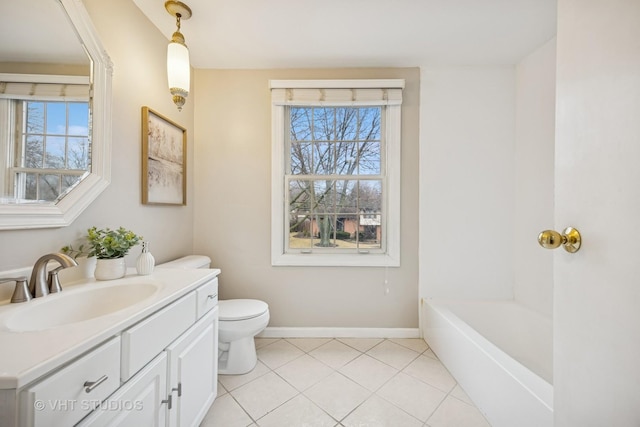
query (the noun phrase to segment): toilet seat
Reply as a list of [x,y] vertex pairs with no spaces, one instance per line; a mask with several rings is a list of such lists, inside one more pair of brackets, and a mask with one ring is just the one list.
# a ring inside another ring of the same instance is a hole
[[237,321],[250,319],[261,316],[268,311],[268,304],[260,300],[246,299],[234,299],[230,300],[219,300],[219,321]]

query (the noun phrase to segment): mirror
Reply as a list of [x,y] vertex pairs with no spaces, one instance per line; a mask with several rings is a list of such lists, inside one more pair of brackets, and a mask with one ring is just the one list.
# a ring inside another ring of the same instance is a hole
[[22,0],[18,2],[1,2],[0,9],[2,16],[12,16],[0,29],[0,37],[7,41],[0,48],[0,229],[12,229],[58,227],[69,225],[107,186],[110,180],[111,116],[111,86],[112,64],[99,39],[88,14],[80,0]]

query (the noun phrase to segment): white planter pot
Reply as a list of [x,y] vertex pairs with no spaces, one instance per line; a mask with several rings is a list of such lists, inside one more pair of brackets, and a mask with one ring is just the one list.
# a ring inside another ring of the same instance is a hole
[[121,278],[125,276],[126,272],[126,266],[124,258],[117,258],[115,259],[97,259],[95,272],[94,275],[97,280],[111,280]]

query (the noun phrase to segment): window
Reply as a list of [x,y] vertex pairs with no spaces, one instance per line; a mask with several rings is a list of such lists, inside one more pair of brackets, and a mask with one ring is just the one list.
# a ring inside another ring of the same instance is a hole
[[4,153],[0,158],[4,159],[6,175],[0,179],[2,186],[2,193],[13,199],[24,201],[54,201],[77,183],[90,170],[91,158],[89,131],[90,124],[88,94],[88,85],[68,85],[41,83],[33,84],[6,82],[2,84],[2,95],[0,101],[0,121],[6,124],[7,132],[2,134],[4,139],[0,145]]
[[399,265],[400,116],[402,80],[331,80],[327,81],[271,81],[273,113],[272,265],[392,266]]

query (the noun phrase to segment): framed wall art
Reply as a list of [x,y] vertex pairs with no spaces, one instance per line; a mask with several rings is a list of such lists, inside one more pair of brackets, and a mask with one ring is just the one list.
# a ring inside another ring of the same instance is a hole
[[142,204],[174,205],[186,205],[186,144],[187,138],[186,129],[146,106],[142,108]]

